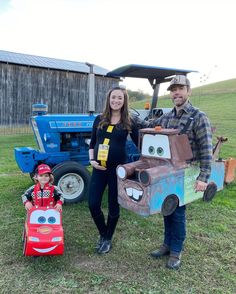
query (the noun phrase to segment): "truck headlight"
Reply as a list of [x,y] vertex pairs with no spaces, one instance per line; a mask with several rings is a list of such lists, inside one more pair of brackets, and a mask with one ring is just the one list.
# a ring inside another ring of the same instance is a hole
[[123,166],[119,166],[117,169],[117,174],[119,178],[123,180],[126,179],[126,175],[127,175],[125,168]]
[[39,242],[40,241],[39,238],[35,237],[29,236],[29,241],[35,242]]
[[54,239],[53,237],[51,241],[54,242],[58,242],[62,241],[62,237],[54,237]]

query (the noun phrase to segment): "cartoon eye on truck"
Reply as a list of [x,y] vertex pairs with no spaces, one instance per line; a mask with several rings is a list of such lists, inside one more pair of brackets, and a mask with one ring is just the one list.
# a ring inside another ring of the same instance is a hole
[[41,207],[34,207],[28,211],[27,216],[24,227],[23,234],[23,256],[34,256],[57,255],[62,255],[64,252],[64,234],[62,224],[62,216],[60,212],[53,208]]
[[215,196],[216,192],[223,189],[224,182],[228,183],[234,180],[234,170],[236,166],[236,159],[220,160],[216,159],[220,146],[224,140],[220,138],[214,150],[211,173],[208,186],[204,193],[194,191],[194,183],[199,173],[199,166],[194,164],[189,164],[186,162],[192,158],[192,153],[189,141],[186,134],[177,134],[180,132],[175,129],[164,129],[157,127],[155,128],[140,129],[141,156],[139,160],[129,163],[117,166],[118,190],[118,201],[121,206],[142,216],[147,216],[157,213],[161,213],[165,216],[172,214],[177,207],[187,204],[201,198],[206,201],[210,201]]

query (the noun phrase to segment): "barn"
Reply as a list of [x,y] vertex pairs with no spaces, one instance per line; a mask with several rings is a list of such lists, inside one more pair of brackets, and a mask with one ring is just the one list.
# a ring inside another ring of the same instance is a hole
[[31,111],[32,104],[39,103],[43,103],[48,104],[48,113],[87,113],[89,110],[89,98],[91,90],[90,79],[92,73],[94,77],[94,108],[95,112],[101,112],[103,108],[106,94],[109,88],[118,84],[119,79],[111,77],[106,77],[108,70],[98,66],[80,62],[50,58],[0,50],[0,126],[23,125],[28,124]]

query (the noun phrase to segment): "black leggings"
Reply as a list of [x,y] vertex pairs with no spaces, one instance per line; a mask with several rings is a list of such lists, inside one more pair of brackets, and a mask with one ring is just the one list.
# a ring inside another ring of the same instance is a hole
[[119,209],[118,199],[117,184],[116,167],[110,168],[104,171],[93,168],[90,184],[89,191],[89,207],[92,217],[95,218],[102,214],[101,206],[103,194],[107,185],[108,185],[108,213],[110,217],[119,217],[120,207]]

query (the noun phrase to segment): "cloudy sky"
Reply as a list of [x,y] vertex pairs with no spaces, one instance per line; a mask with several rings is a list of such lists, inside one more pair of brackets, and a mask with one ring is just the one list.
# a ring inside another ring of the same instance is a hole
[[[232,78],[236,78],[236,46],[235,41],[236,15],[236,0],[231,0],[0,0],[0,28],[1,32],[0,49],[9,51],[70,60],[93,63],[110,70],[128,64],[139,64],[196,70],[200,73],[189,75],[194,86]],[[147,82],[138,81],[134,82],[127,78],[124,82],[128,88],[134,89],[151,90]]]

